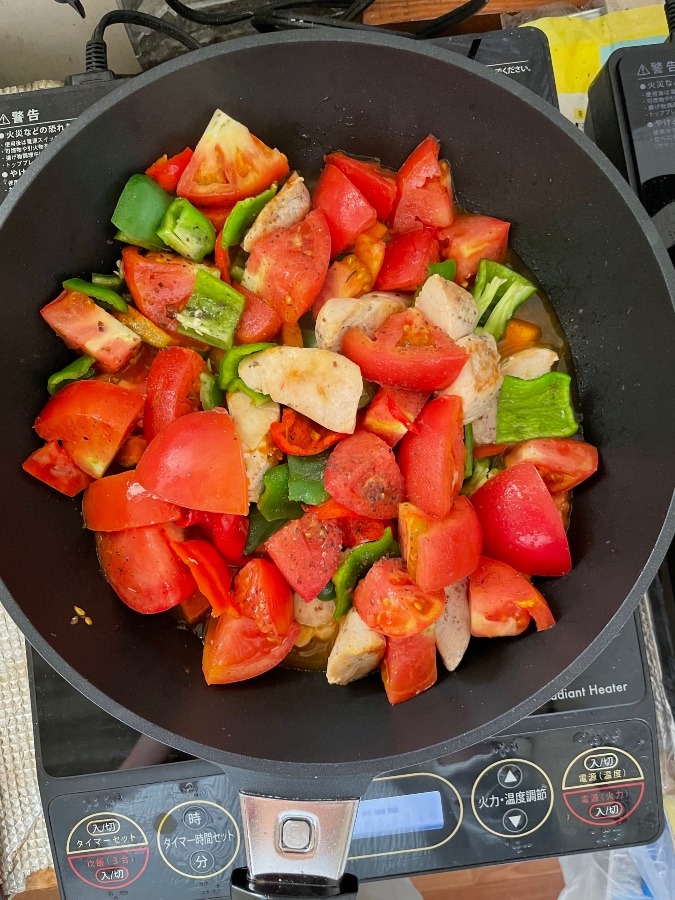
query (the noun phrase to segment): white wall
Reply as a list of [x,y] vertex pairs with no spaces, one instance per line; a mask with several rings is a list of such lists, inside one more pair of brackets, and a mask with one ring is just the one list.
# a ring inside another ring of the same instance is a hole
[[[62,80],[66,75],[83,71],[85,45],[100,17],[109,10],[118,8],[114,0],[82,0],[88,16],[84,20],[67,4],[58,3],[53,0],[0,0],[0,87],[23,84],[42,79]],[[115,25],[106,30],[106,40],[109,50],[109,62],[112,69],[120,74],[137,72],[139,68],[123,25]]]

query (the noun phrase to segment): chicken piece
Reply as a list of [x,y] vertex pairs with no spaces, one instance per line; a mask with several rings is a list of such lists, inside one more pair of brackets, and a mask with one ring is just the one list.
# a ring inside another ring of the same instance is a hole
[[280,404],[271,401],[256,407],[247,395],[241,392],[227,392],[227,406],[234,423],[235,429],[241,443],[248,484],[248,496],[250,502],[257,502],[262,490],[264,473],[279,461],[281,455],[271,438],[270,427],[272,423],[280,420]]
[[469,353],[469,359],[455,381],[440,394],[456,396],[463,400],[464,424],[472,423],[484,413],[493,399],[497,396],[503,380],[499,364],[500,358],[495,339],[488,333],[479,335],[469,335],[458,340],[457,344]]
[[464,655],[471,637],[470,614],[468,594],[468,579],[463,579],[445,588],[446,604],[443,614],[436,623],[435,632],[436,645],[439,653],[447,670],[452,672],[456,669]]
[[430,322],[440,328],[456,341],[471,334],[477,325],[479,317],[476,303],[470,293],[460,286],[437,274],[428,278],[424,283],[415,301],[415,307],[421,311]]
[[323,601],[317,597],[309,602],[307,602],[296,593],[294,595],[294,617],[296,622],[301,625],[317,628],[328,624],[333,621],[333,614],[335,610],[335,601]]
[[281,189],[264,207],[243,239],[241,246],[246,252],[250,252],[255,242],[261,238],[279,229],[287,229],[301,222],[310,210],[311,202],[309,192],[304,183],[303,178],[294,171]]
[[551,371],[560,356],[553,350],[546,347],[532,347],[517,352],[505,358],[501,363],[501,370],[503,375],[508,375],[525,380],[532,380]]
[[278,346],[248,356],[239,363],[239,376],[249,388],[270,395],[272,399],[303,414],[324,427],[339,433],[353,433],[356,425],[356,415],[363,388],[363,381],[359,367],[342,355],[324,349]]
[[393,294],[382,293],[366,294],[359,298],[332,298],[325,303],[318,315],[315,328],[317,347],[340,352],[345,333],[352,328],[359,327],[371,338],[390,316],[404,310],[407,304]]
[[497,431],[497,410],[499,397],[498,393],[489,403],[480,417],[475,420],[472,424],[474,444],[478,445],[495,443]]
[[347,684],[368,675],[378,667],[384,655],[386,647],[385,637],[369,628],[363,621],[356,610],[352,608],[343,620],[335,643],[329,656],[326,674],[329,684]]

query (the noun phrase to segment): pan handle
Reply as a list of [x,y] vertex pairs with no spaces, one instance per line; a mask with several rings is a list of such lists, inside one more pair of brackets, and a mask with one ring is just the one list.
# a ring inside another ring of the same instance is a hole
[[357,878],[343,874],[358,805],[358,799],[296,801],[240,792],[240,798],[248,869],[237,869],[232,875],[231,900],[275,900],[315,898],[341,898],[345,900],[355,900],[358,888]]

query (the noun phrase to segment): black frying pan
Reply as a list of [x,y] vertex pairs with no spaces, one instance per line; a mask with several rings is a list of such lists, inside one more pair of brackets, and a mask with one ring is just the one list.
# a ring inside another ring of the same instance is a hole
[[[163,742],[209,760],[239,768],[244,788],[300,799],[359,796],[373,775],[464,748],[525,716],[579,673],[620,629],[654,575],[674,530],[672,500],[675,466],[673,269],[650,223],[613,168],[562,118],[524,89],[441,50],[386,36],[306,32],[240,40],[191,54],[128,82],[86,113],[40,157],[0,211],[0,287],[2,294],[0,425],[4,507],[0,522],[2,601],[39,652],[76,687],[115,716]],[[200,672],[200,645],[168,616],[142,618],[121,605],[100,576],[92,535],[83,531],[78,500],[68,501],[22,473],[20,463],[38,445],[30,427],[44,402],[46,376],[66,363],[68,353],[38,316],[38,308],[57,293],[62,276],[110,269],[119,255],[108,219],[125,179],[161,154],[194,144],[217,105],[239,119],[270,144],[281,147],[302,172],[317,172],[323,152],[335,148],[380,158],[394,168],[429,131],[438,136],[453,166],[459,199],[467,208],[513,221],[513,245],[550,293],[573,350],[585,436],[601,450],[601,473],[576,492],[570,539],[575,568],[569,576],[542,584],[559,623],[549,631],[512,640],[474,641],[461,668],[422,696],[393,709],[375,676],[345,688],[329,687],[322,675],[276,670],[261,679],[220,689],[206,687]],[[83,607],[95,621],[87,630],[69,625],[73,604]],[[287,864],[278,856],[252,865],[256,873]],[[310,871],[303,857],[290,855],[297,871]]]

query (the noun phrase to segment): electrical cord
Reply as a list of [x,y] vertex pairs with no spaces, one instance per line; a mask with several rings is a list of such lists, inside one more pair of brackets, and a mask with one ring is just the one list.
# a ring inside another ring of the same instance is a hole
[[433,38],[446,31],[457,26],[474,15],[487,5],[490,0],[467,0],[469,1],[446,14],[436,18],[420,29],[413,32],[414,37],[421,40]]
[[[211,13],[198,11],[178,0],[163,0],[168,7],[183,18],[198,24],[214,27],[220,27],[235,24],[250,19],[258,12],[270,12],[292,6],[320,6],[324,5],[349,8],[353,5],[352,0],[315,0],[269,0],[256,9],[240,9],[236,12],[228,13]],[[374,1],[368,0],[367,6]]]
[[182,44],[189,50],[195,50],[200,49],[202,45],[196,40],[181,29],[154,16],[136,11],[128,10],[113,10],[103,16],[94,30],[91,39],[87,42],[85,56],[87,73],[108,71],[107,46],[103,36],[107,27],[113,24],[132,24],[162,32]]
[[666,0],[665,5],[665,12],[669,33],[669,39],[671,42],[675,42],[675,0]]

